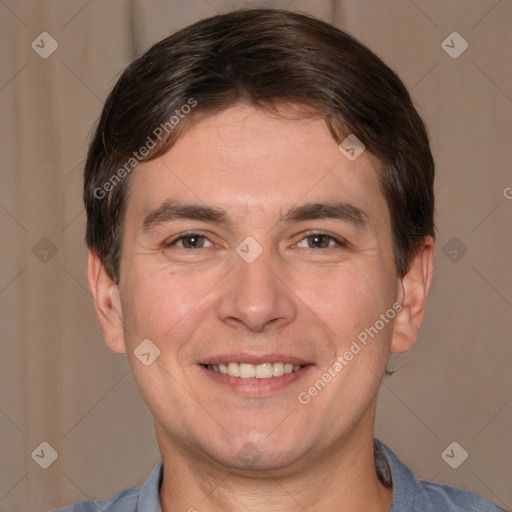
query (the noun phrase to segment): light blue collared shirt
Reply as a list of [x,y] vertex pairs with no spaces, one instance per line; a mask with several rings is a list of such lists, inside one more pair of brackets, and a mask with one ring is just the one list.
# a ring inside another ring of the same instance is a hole
[[[393,489],[393,504],[389,512],[507,512],[507,511],[475,494],[449,486],[417,479],[413,472],[399,460],[397,456],[384,444],[377,440],[376,442],[384,456],[389,467],[392,479]],[[161,483],[163,466],[161,460],[155,467],[146,482],[141,487],[134,487],[124,490],[113,496],[108,501],[85,501],[59,510],[54,512],[162,512],[159,501],[159,490]]]

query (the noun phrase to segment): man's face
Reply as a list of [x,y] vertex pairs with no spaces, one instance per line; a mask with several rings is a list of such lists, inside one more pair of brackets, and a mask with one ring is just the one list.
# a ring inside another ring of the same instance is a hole
[[[240,104],[191,126],[164,156],[139,166],[134,174],[125,219],[120,286],[125,345],[137,385],[154,417],[160,449],[171,446],[210,458],[226,466],[242,468],[251,458],[254,468],[274,469],[291,465],[353,436],[355,432],[374,428],[372,407],[390,350],[393,321],[387,322],[348,360],[343,356],[362,332],[374,325],[399,297],[400,283],[395,274],[389,213],[377,179],[378,162],[367,150],[352,163],[339,151],[323,120],[287,120]],[[236,373],[237,363],[274,364],[259,367],[244,366],[238,371],[281,374],[285,363],[301,367],[298,371],[268,378],[244,378],[219,372],[206,365],[230,364],[230,373]],[[161,354],[147,367],[132,354],[144,339],[151,340]],[[307,391],[330,369],[331,380],[311,393]],[[333,366],[340,355],[343,367]]]

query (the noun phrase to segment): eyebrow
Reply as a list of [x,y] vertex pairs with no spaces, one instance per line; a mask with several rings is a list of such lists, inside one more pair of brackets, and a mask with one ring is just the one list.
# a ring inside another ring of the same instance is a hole
[[370,226],[369,218],[365,211],[348,202],[340,201],[335,202],[321,203],[310,203],[300,206],[291,208],[283,218],[285,222],[303,221],[321,219],[332,219],[344,221],[362,230],[367,230]]
[[149,213],[145,218],[143,222],[143,231],[146,232],[150,231],[162,224],[175,220],[183,219],[198,220],[213,222],[220,224],[228,224],[226,211],[218,208],[196,204],[191,204],[177,203],[170,201],[165,201],[158,207]]
[[[340,201],[322,203],[311,203],[292,207],[280,220],[287,223],[321,219],[332,219],[344,221],[361,230],[368,230],[370,226],[369,218],[365,211],[348,202]],[[227,213],[224,209],[199,204],[179,203],[168,200],[152,211],[143,219],[143,232],[152,231],[161,225],[174,220],[200,220],[219,224],[230,225]]]

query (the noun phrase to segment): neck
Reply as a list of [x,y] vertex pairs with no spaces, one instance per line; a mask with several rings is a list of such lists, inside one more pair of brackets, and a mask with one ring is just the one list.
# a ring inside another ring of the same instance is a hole
[[393,502],[392,490],[384,486],[378,479],[375,468],[373,448],[373,416],[367,423],[372,428],[364,428],[361,424],[350,434],[320,453],[305,457],[291,467],[270,471],[252,472],[224,467],[213,461],[193,456],[185,450],[174,447],[156,430],[165,467],[159,496],[163,512],[185,511],[194,512],[236,512],[243,510],[258,512],[304,511],[315,512],[366,512],[370,510],[377,512],[388,512]]

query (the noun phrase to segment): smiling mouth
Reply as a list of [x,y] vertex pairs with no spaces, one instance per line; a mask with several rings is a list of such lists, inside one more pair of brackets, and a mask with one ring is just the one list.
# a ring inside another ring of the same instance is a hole
[[243,379],[249,379],[253,378],[262,379],[269,379],[278,377],[300,371],[304,366],[287,363],[278,362],[272,363],[263,363],[255,365],[246,363],[230,362],[229,363],[211,364],[202,365],[207,369],[212,371],[233,377],[237,377]]

